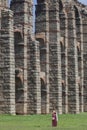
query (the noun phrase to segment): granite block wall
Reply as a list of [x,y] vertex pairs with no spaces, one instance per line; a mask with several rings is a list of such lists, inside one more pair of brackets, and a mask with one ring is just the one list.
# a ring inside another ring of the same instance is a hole
[[2,74],[0,79],[1,85],[1,90],[0,94],[2,91],[0,102],[0,113],[11,114],[15,114],[15,68],[14,51],[14,43],[13,26],[13,15],[12,11],[8,10],[1,10],[1,32],[0,36],[1,42],[1,56],[0,60],[1,58],[0,67],[1,65],[0,69],[1,73]]

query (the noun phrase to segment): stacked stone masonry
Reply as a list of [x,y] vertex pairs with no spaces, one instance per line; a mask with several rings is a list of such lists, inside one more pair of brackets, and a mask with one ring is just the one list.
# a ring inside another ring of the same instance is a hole
[[53,109],[57,110],[59,114],[66,113],[74,113],[87,112],[87,44],[87,7],[76,0],[69,1],[63,0],[37,0],[35,15],[36,15],[35,22],[35,33],[33,33],[33,4],[34,4],[33,0],[11,0],[10,7],[9,9],[8,0],[0,0],[0,114],[23,114],[21,115],[28,114],[41,114],[51,113]]

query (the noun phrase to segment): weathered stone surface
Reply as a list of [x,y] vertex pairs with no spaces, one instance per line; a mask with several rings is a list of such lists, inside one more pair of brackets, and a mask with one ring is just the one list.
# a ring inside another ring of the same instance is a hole
[[12,11],[8,10],[7,11],[5,10],[1,10],[1,30],[0,34],[1,34],[0,40],[1,38],[0,46],[1,44],[0,50],[1,48],[1,63],[0,61],[1,67],[0,66],[1,76],[0,80],[1,86],[1,90],[0,94],[2,92],[1,96],[0,105],[0,113],[16,114],[15,113],[15,68],[14,51],[14,43],[13,26],[13,15]]
[[53,109],[57,110],[59,114],[66,113],[76,113],[83,112],[87,111],[87,50],[87,10],[86,6],[80,3],[76,0],[66,2],[65,0],[42,0],[44,1],[39,0],[37,1],[36,10],[35,15],[36,13],[35,24],[35,34],[33,34],[33,0],[11,0],[10,9],[8,7],[8,0],[0,0],[0,113],[5,114],[3,113],[16,114],[31,114],[50,113]]

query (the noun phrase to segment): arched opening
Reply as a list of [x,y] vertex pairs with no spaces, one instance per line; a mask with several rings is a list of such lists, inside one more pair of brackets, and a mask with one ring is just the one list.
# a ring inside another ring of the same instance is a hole
[[44,3],[46,1],[44,0],[37,0],[37,3]]
[[81,86],[82,87],[80,83],[80,80],[78,84],[79,88],[79,99],[80,103],[79,101],[80,109],[81,112],[81,106],[82,104],[81,99],[82,101],[81,97],[82,95],[81,88],[82,90]]
[[40,38],[35,39],[38,41],[39,41],[39,45],[40,49],[39,48],[40,52],[40,59],[41,71],[44,72],[45,72],[46,66],[46,46],[44,42],[44,39]]
[[16,69],[15,72],[15,98],[16,110],[16,114],[23,114],[24,113],[23,106],[24,106],[23,101],[23,93],[24,95],[23,88],[23,74],[21,69]]
[[62,79],[65,80],[65,46],[64,42],[60,41],[61,49],[61,65],[62,75]]
[[14,33],[14,40],[15,44],[22,43],[23,43],[23,38],[22,33],[18,30],[17,29]]
[[63,8],[63,4],[61,0],[59,0],[59,11],[62,12]]
[[62,76],[62,112],[65,113],[66,112],[65,108],[66,110],[66,105],[65,107],[66,103],[66,87],[65,82],[66,74],[65,61],[65,45],[63,41],[60,41],[61,49],[61,70],[62,74],[61,72]]
[[41,77],[41,112],[42,114],[46,114],[46,107],[47,103],[46,105],[47,95],[46,86],[45,82]]
[[64,53],[65,51],[65,45],[63,41],[60,41],[61,49],[61,53]]
[[80,15],[77,7],[74,5],[75,15],[76,18],[79,18]]
[[66,87],[63,79],[62,81],[62,112],[65,113],[65,108],[66,96],[66,92],[64,91],[66,91],[65,87]]

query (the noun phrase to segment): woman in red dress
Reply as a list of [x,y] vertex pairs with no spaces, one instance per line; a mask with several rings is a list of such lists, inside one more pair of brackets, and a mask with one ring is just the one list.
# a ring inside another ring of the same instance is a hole
[[52,126],[55,127],[57,126],[58,118],[57,113],[58,112],[54,111],[52,113]]

